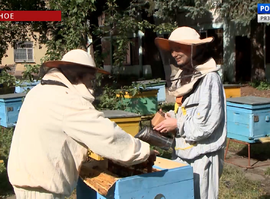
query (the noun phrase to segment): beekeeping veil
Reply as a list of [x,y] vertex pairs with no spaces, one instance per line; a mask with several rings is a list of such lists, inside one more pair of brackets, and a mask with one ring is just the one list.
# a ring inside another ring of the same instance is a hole
[[[169,94],[177,97],[182,96],[190,92],[193,88],[196,82],[210,72],[219,70],[216,65],[214,59],[209,59],[202,63],[197,64],[196,58],[200,56],[200,51],[197,49],[202,49],[205,45],[202,44],[207,44],[213,41],[214,37],[208,37],[204,39],[200,39],[200,35],[193,29],[189,27],[179,27],[172,32],[169,38],[170,39],[158,38],[155,39],[155,43],[159,49],[163,64],[165,72],[167,83],[169,87]],[[183,45],[187,45],[191,46],[191,56],[189,65],[195,69],[193,73],[186,75],[185,70],[181,70],[174,59],[171,54],[171,44]],[[189,78],[191,77],[191,82],[181,85],[180,80],[184,78]]]

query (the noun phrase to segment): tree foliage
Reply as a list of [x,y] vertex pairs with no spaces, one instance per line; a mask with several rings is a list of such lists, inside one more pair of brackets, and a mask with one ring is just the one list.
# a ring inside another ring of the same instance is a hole
[[[61,10],[62,14],[62,22],[0,22],[0,58],[4,56],[9,44],[13,46],[19,41],[25,41],[31,38],[37,39],[42,43],[46,44],[48,50],[45,59],[55,60],[60,58],[64,53],[73,48],[87,48],[88,38],[94,38],[93,45],[102,43],[95,41],[105,36],[113,36],[113,49],[114,65],[121,65],[125,56],[127,48],[127,43],[130,42],[130,38],[140,30],[144,33],[146,29],[150,29],[159,34],[166,32],[170,32],[179,25],[178,23],[180,14],[184,13],[186,17],[190,17],[193,19],[197,19],[201,17],[210,10],[214,10],[219,14],[222,19],[227,19],[245,25],[249,24],[251,20],[256,17],[257,3],[265,3],[269,0],[237,0],[231,1],[227,0],[223,1],[219,0],[133,0],[126,1],[116,0],[52,0],[48,1],[42,0],[2,0],[0,3],[0,10]],[[102,27],[99,27],[97,22],[93,23],[100,15],[105,12],[105,21]],[[149,17],[155,17],[155,24],[144,17],[145,13]],[[28,34],[33,32],[36,31],[40,33],[38,39],[35,34]],[[98,56],[101,56],[101,52],[98,52]]]
[[[177,19],[180,13],[185,13],[185,17],[189,17],[192,19],[196,19],[200,18],[205,14],[211,10],[212,11],[219,16],[221,20],[226,20],[235,22],[236,24],[247,25],[253,20],[256,19],[257,13],[257,3],[269,3],[269,0],[227,0],[223,1],[219,0],[184,0],[148,0],[155,5],[151,7],[153,12],[154,16],[161,20],[163,23],[159,24],[157,28],[157,33],[161,30],[166,30],[166,28],[171,31],[171,24],[177,23]],[[162,28],[159,27],[162,26]]]
[[99,27],[95,27],[93,34],[96,34],[100,38],[104,36],[110,36],[112,41],[113,47],[113,58],[114,62],[113,65],[117,66],[121,66],[125,58],[128,46],[127,44],[132,40],[133,34],[137,34],[139,30],[143,31],[148,28],[153,28],[154,25],[150,23],[146,20],[142,19],[140,12],[142,12],[145,2],[141,2],[131,1],[129,5],[125,9],[121,9],[121,4],[117,4],[117,0],[108,0],[106,3],[106,8],[104,11],[105,17],[103,26]]
[[62,20],[59,22],[54,22],[48,23],[46,28],[48,37],[46,44],[48,49],[46,55],[47,55],[46,59],[53,60],[59,59],[68,51],[75,48],[79,48],[86,49],[89,35],[89,28],[88,14],[95,10],[95,0],[59,0],[55,1],[49,1],[49,8],[52,10],[61,10],[62,16]]
[[251,21],[252,20],[256,18],[257,14],[257,4],[260,3],[269,3],[269,0],[235,0],[233,1],[227,0],[222,3],[217,3],[217,8],[216,12],[219,13],[222,18],[233,21],[238,24],[245,25],[249,25]]

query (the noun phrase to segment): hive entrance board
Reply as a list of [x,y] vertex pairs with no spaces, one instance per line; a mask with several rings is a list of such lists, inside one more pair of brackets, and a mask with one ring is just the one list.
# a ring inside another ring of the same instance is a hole
[[162,158],[157,157],[156,161],[155,162],[155,166],[160,168],[167,169],[172,169],[174,168],[186,166],[186,164],[181,163],[173,161],[168,159]]

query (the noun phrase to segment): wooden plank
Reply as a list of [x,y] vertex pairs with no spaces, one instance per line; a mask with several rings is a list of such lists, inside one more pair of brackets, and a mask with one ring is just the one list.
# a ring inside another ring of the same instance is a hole
[[263,138],[259,138],[260,142],[265,143],[269,143],[270,141],[270,137],[261,137]]
[[154,165],[161,168],[166,169],[171,169],[173,168],[186,166],[186,164],[181,163],[173,161],[168,159],[157,157]]

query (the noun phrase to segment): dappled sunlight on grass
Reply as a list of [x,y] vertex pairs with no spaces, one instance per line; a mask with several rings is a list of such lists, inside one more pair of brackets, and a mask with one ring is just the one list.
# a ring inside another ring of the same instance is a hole
[[259,198],[265,194],[262,188],[261,187],[259,182],[252,181],[246,178],[244,173],[241,169],[231,166],[225,165],[222,176],[220,181],[219,194],[219,199],[229,199],[233,198],[242,199],[252,199]]
[[[270,143],[253,143],[255,144],[251,144],[251,151],[250,149],[251,158],[260,159],[270,159]],[[242,144],[234,142],[231,141],[228,150],[237,154],[237,155],[244,156],[248,157],[248,149],[247,145]]]

